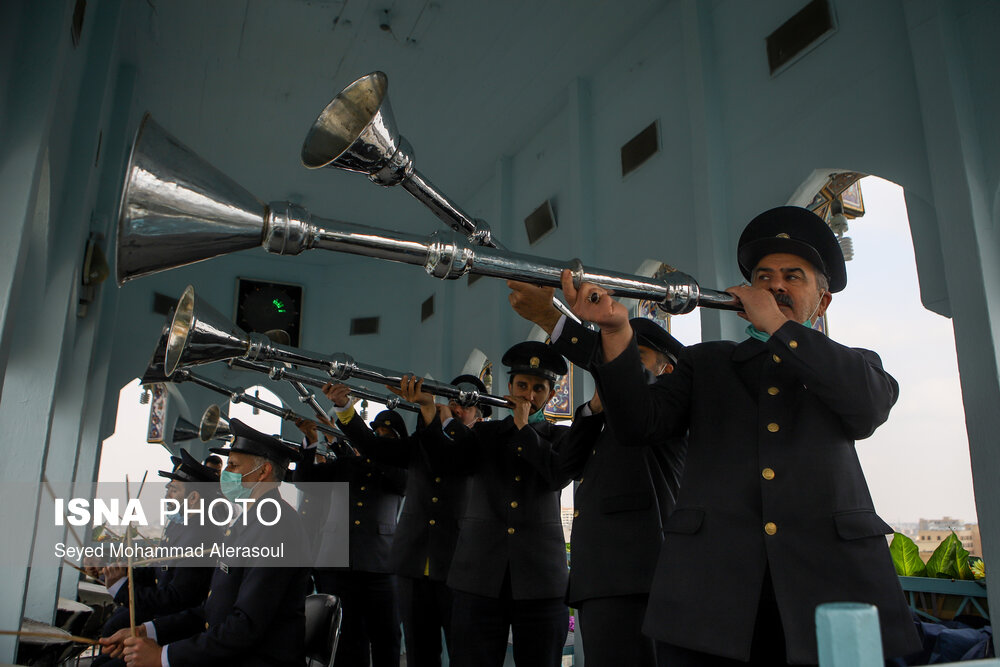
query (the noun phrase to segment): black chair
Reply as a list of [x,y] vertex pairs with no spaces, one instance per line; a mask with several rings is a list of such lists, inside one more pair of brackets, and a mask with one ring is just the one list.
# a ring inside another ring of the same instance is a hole
[[327,594],[312,594],[306,597],[305,606],[305,615],[306,627],[305,636],[306,666],[313,667],[320,665],[327,667],[333,667],[340,632],[342,613],[339,597]]

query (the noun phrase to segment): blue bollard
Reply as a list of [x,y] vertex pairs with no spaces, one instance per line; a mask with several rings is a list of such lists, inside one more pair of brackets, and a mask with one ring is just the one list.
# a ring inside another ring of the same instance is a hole
[[818,647],[819,667],[882,667],[884,663],[877,608],[873,605],[860,603],[841,602],[824,604],[817,607],[815,616]]

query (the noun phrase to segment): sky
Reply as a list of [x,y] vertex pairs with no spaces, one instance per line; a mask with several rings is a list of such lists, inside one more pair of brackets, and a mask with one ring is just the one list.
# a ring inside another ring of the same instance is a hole
[[[861,182],[866,214],[852,221],[847,235],[853,239],[854,257],[848,264],[848,288],[835,295],[827,315],[830,336],[842,344],[874,350],[881,356],[885,369],[900,383],[900,396],[887,421],[873,436],[856,444],[877,512],[892,525],[946,516],[972,523],[977,522],[970,462],[951,320],[926,310],[920,302],[915,263],[902,189],[893,183],[870,176]],[[165,482],[155,471],[170,468],[169,454],[160,446],[145,443],[148,406],[139,405],[140,390],[136,381],[122,389],[116,432],[104,442],[99,479],[103,481],[123,481],[126,473],[134,484],[148,469],[151,481]],[[279,418],[266,413],[255,415],[246,405],[236,405],[230,414],[267,433],[276,432]],[[673,317],[670,329],[686,345],[700,339],[699,317]],[[261,397],[276,403],[274,395],[262,388]],[[563,506],[572,506],[568,488],[563,495]],[[162,484],[156,483],[154,493],[162,493]],[[382,406],[372,406],[370,417]]]
[[853,239],[855,257],[848,264],[848,288],[834,296],[828,315],[829,333],[834,340],[847,345],[872,349],[881,356],[884,367],[900,384],[900,396],[887,421],[873,436],[856,444],[878,514],[891,523],[947,516],[972,523],[977,521],[972,485],[971,467],[957,362],[952,321],[925,309],[920,302],[916,270],[902,188],[888,181],[868,176],[861,182],[866,215],[851,222],[847,235]]

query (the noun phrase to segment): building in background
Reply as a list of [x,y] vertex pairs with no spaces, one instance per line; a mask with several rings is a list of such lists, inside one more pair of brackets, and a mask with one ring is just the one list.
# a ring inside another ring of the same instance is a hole
[[970,555],[982,557],[982,549],[979,526],[975,523],[964,523],[959,519],[948,517],[937,519],[919,519],[916,537],[912,536],[920,551],[920,557],[926,563],[934,551],[953,531],[961,541],[963,548],[967,550]]

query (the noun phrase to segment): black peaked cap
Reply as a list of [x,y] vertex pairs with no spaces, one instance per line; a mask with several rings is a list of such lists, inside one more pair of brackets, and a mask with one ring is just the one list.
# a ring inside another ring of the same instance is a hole
[[517,344],[508,349],[502,357],[501,363],[509,367],[511,375],[520,374],[531,375],[548,379],[554,384],[564,375],[568,372],[568,367],[564,358],[556,352],[547,344],[536,341],[526,341]]
[[174,470],[170,472],[162,471],[158,471],[159,476],[174,480],[184,482],[219,482],[219,472],[201,463],[182,448],[180,457],[171,456],[172,460],[176,459],[179,462],[175,464]]
[[300,457],[299,453],[283,443],[279,438],[259,432],[237,419],[229,419],[230,429],[235,436],[232,445],[227,448],[209,448],[211,452],[227,456],[231,453],[238,452],[263,457],[271,461],[285,465],[290,461],[297,461]]
[[[470,374],[464,374],[458,376],[452,380],[450,384],[457,386],[464,390],[470,390],[475,389],[482,395],[488,393],[485,385],[480,378]],[[478,407],[482,415],[487,418],[492,416],[492,407],[487,404],[479,404]]]
[[846,265],[838,239],[826,222],[814,213],[804,208],[793,206],[783,206],[768,210],[755,217],[745,228],[739,240],[737,255],[741,273],[750,281],[753,269],[764,256],[775,253],[790,253],[807,260],[826,276],[829,283],[830,292],[835,293],[845,289],[847,282]]
[[373,431],[378,427],[385,427],[394,431],[400,439],[406,438],[407,434],[405,423],[401,415],[397,411],[387,409],[378,413],[375,418],[370,424]]
[[684,345],[653,320],[642,317],[637,317],[630,320],[631,326],[637,338],[638,344],[662,353],[670,359],[671,363],[676,364]]

